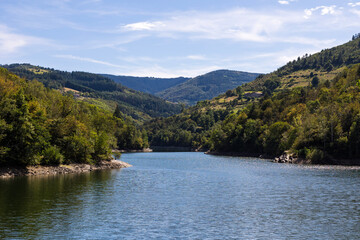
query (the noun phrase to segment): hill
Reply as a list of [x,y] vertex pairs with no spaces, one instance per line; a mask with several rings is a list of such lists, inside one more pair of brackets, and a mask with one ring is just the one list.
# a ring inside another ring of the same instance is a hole
[[108,74],[100,74],[110,79],[114,80],[114,81],[132,89],[148,93],[155,95],[157,93],[174,86],[182,83],[190,79],[188,78],[181,77],[177,78],[165,78],[143,77],[121,76],[112,75]]
[[180,114],[167,118],[155,119],[149,122],[145,126],[148,130],[150,144],[154,146],[180,146],[205,149],[220,152],[237,152],[243,155],[256,155],[265,154],[271,157],[281,154],[285,151],[290,151],[295,158],[303,158],[312,163],[343,164],[360,164],[360,139],[360,124],[359,120],[360,112],[359,98],[360,88],[360,38],[356,38],[345,44],[294,60],[270,74],[262,75],[252,82],[245,84],[209,100],[201,101],[196,105],[185,110]]
[[90,102],[106,108],[115,109],[116,105],[118,105],[123,113],[130,116],[136,120],[141,121],[148,120],[154,117],[169,116],[179,112],[182,106],[168,102],[158,97],[145,93],[134,90],[117,83],[110,79],[101,75],[83,72],[67,72],[26,64],[12,64],[10,65],[4,65],[3,67],[20,76],[29,80],[35,79],[41,82],[47,87],[64,91],[68,91],[72,93],[81,100]]
[[251,73],[238,71],[222,70],[217,70],[188,80],[170,88],[166,89],[160,92],[155,95],[172,102],[184,103],[188,105],[193,105],[197,102],[202,100],[211,99],[216,96],[220,94],[225,92],[226,90],[231,89],[243,84],[254,80],[259,74],[255,73]]
[[299,87],[308,86],[314,78],[318,79],[320,83],[329,80],[331,80],[346,67],[356,64],[360,62],[360,38],[356,35],[353,40],[341,45],[329,49],[325,49],[313,55],[307,54],[292,61],[281,67],[275,71],[269,74],[259,76],[257,79],[246,86],[245,90],[263,91],[271,85],[272,90],[278,90]]

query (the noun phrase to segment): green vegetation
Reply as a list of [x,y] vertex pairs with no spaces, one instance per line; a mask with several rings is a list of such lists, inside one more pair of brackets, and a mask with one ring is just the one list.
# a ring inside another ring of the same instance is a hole
[[159,78],[137,77],[118,76],[103,74],[105,76],[128,87],[141,91],[150,93],[172,102],[183,103],[189,105],[195,105],[198,101],[210,99],[230,89],[254,80],[258,75],[260,74],[226,70],[218,70],[193,78]]
[[358,37],[343,45],[309,56],[307,55],[282,67],[273,73],[259,76],[255,81],[238,87],[210,100],[198,102],[196,106],[186,109],[180,114],[171,117],[153,120],[145,125],[151,146],[185,146],[196,148],[208,149],[219,152],[237,152],[245,155],[262,154],[273,157],[281,154],[285,151],[289,151],[295,156],[308,159],[313,163],[345,163],[360,164],[360,101],[360,39]]
[[10,65],[4,65],[5,68],[21,77],[30,80],[35,79],[43,83],[46,87],[63,90],[65,88],[73,94],[78,99],[90,102],[94,104],[101,104],[98,106],[104,106],[104,104],[113,107],[113,110],[117,104],[123,113],[131,117],[139,122],[146,120],[149,120],[154,117],[166,117],[180,112],[181,106],[177,104],[169,103],[164,100],[146,93],[136,91],[123,86],[106,77],[96,74],[81,72],[67,72],[34,66],[27,64],[12,64]]
[[184,103],[188,105],[194,105],[199,101],[211,99],[224,92],[229,89],[231,89],[243,84],[254,80],[260,74],[254,73],[250,73],[237,71],[223,70],[218,70],[190,79],[185,82],[164,90],[164,91],[155,94],[169,101],[173,102]]
[[43,84],[35,80],[27,81],[9,72],[5,68],[0,68],[0,165],[35,165],[39,164],[50,165],[56,165],[64,163],[90,163],[94,164],[111,158],[111,148],[126,149],[141,149],[148,146],[146,134],[139,129],[117,109],[115,113],[104,110],[85,102],[75,100],[73,96],[69,94],[64,95],[59,91],[45,88]]
[[315,75],[321,82],[330,81],[340,73],[346,67],[348,67],[354,64],[360,63],[360,39],[354,34],[353,40],[342,45],[334,47],[330,49],[325,49],[318,53],[312,55],[306,54],[302,57],[298,57],[297,60],[292,61],[275,71],[269,74],[259,76],[256,80],[246,85],[244,90],[251,91],[264,91],[264,85],[267,81],[280,83],[276,90],[280,91],[284,89],[299,87],[307,87]]
[[141,77],[123,76],[119,76],[107,74],[100,74],[110,79],[114,80],[114,81],[132,89],[134,89],[143,92],[149,93],[154,95],[157,93],[174,86],[182,83],[190,79],[190,78],[179,77],[177,78],[165,78],[145,77]]
[[360,78],[360,64],[345,70],[330,82],[304,88],[296,88],[276,93],[271,97],[263,98],[258,102],[248,105],[242,112],[228,115],[225,120],[211,131],[210,136],[211,149],[218,151],[230,151],[265,154],[272,156],[280,155],[286,150],[291,150],[296,156],[309,159],[314,163],[333,163],[333,158],[340,159],[353,159],[355,164],[360,164],[360,161],[354,161],[360,158],[360,89],[357,85]]

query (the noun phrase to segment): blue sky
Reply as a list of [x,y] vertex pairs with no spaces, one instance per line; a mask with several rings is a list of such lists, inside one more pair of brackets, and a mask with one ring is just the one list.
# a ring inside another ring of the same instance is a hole
[[343,0],[330,1],[318,0],[254,0],[250,1],[234,0],[109,0],[1,0],[0,15],[0,64],[27,63],[69,71],[83,71],[121,75],[168,77],[184,76],[192,77],[217,69],[228,69],[264,73],[271,72],[291,60],[306,53],[312,53],[347,42],[353,34],[360,32],[360,2]]

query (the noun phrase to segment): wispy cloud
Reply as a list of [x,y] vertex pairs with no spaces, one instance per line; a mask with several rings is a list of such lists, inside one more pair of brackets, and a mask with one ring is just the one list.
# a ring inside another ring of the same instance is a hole
[[236,9],[231,11],[219,12],[186,12],[175,15],[167,19],[158,21],[147,21],[128,24],[123,26],[123,31],[143,31],[152,32],[160,34],[166,33],[173,34],[189,34],[189,38],[208,39],[229,39],[241,41],[245,41],[264,42],[270,40],[272,34],[278,31],[288,22],[297,21],[301,18],[300,14],[281,12],[268,13],[264,12],[257,12],[246,9]]
[[289,1],[282,0],[284,1],[280,0],[278,2],[278,3],[284,5],[288,5],[289,3]]
[[198,12],[198,11],[178,13],[166,19],[154,21],[147,21],[128,24],[123,26],[122,30],[126,32],[139,32],[151,34],[159,37],[218,40],[227,39],[237,41],[243,41],[263,43],[293,43],[313,45],[319,46],[325,43],[333,42],[333,39],[319,40],[308,37],[304,37],[304,34],[296,35],[300,32],[306,31],[307,24],[304,24],[315,11],[320,11],[321,15],[333,15],[339,12],[335,5],[330,6],[321,6],[305,10],[305,19],[302,11],[278,11],[267,12],[255,11],[247,9],[237,9],[229,11],[219,12]]
[[289,5],[290,3],[296,1],[294,0],[278,0],[278,3],[284,5]]
[[190,55],[186,57],[187,59],[194,60],[206,60],[208,59],[204,56],[200,55]]
[[119,65],[118,65],[108,62],[94,59],[90,58],[82,57],[71,55],[55,55],[55,57],[59,58],[63,58],[68,59],[80,61],[84,62],[88,62],[98,64],[104,65],[112,67],[123,67]]
[[5,25],[0,25],[0,51],[2,54],[6,54],[13,53],[17,51],[21,48],[26,46],[35,45],[39,45],[48,44],[47,40],[35,37],[15,33]]
[[150,30],[155,30],[159,29],[163,27],[166,27],[165,24],[159,21],[157,22],[140,22],[136,23],[128,24],[124,26],[124,29],[132,31]]

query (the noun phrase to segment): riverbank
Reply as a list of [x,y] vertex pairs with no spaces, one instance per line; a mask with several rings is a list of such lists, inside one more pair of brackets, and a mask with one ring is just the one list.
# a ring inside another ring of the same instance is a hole
[[81,173],[88,172],[96,170],[113,169],[119,169],[129,167],[131,167],[131,165],[127,163],[121,161],[115,160],[109,161],[103,161],[99,164],[95,165],[85,164],[72,164],[68,165],[50,166],[40,166],[42,165],[35,166],[30,166],[22,168],[10,167],[0,167],[0,178],[6,178],[18,176],[26,176],[49,175],[63,174],[76,173]]
[[149,152],[153,152],[153,149],[147,148],[144,149],[136,150],[112,150],[112,153],[134,153]]
[[232,152],[218,152],[206,151],[205,154],[220,156],[227,156],[244,157],[252,157],[266,159],[272,159],[271,157],[259,154],[250,153]]
[[294,157],[290,154],[286,152],[280,156],[279,157],[275,157],[258,154],[251,153],[229,152],[214,152],[208,151],[204,153],[206,154],[220,156],[225,156],[248,157],[252,157],[270,160],[271,161],[275,163],[299,164],[302,165],[317,165],[338,166],[351,167],[360,168],[360,160],[358,159],[337,159],[333,158],[319,162],[314,163],[309,159],[300,158]]

